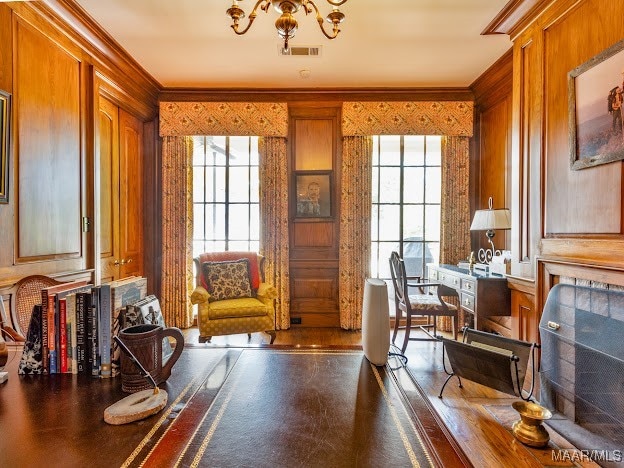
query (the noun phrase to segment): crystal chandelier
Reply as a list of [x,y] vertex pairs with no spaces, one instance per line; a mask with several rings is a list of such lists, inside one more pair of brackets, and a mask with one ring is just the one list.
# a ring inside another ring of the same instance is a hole
[[297,20],[292,16],[302,8],[306,15],[314,13],[320,28],[323,33],[328,39],[335,39],[340,31],[338,26],[345,19],[345,15],[339,11],[339,7],[349,0],[324,0],[328,3],[333,6],[332,10],[325,19],[329,23],[333,24],[333,29],[331,33],[327,32],[324,27],[324,19],[320,13],[319,9],[313,0],[258,0],[252,10],[248,17],[248,23],[244,29],[240,30],[240,20],[245,17],[245,13],[238,5],[238,0],[233,0],[233,5],[225,12],[232,20],[232,28],[237,35],[243,35],[249,30],[257,15],[258,8],[268,13],[269,8],[272,6],[281,16],[276,20],[275,24],[279,37],[283,38],[284,42],[284,50],[288,50],[288,41],[295,36],[298,26]]

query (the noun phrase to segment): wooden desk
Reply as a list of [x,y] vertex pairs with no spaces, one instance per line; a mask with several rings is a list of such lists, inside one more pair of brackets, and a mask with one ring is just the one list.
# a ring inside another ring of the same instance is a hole
[[511,316],[510,297],[510,291],[507,285],[507,279],[502,275],[475,270],[471,271],[453,265],[439,264],[428,264],[428,281],[440,283],[455,290],[459,297],[462,309],[470,313],[474,320],[473,328],[482,329],[483,318],[491,316]]

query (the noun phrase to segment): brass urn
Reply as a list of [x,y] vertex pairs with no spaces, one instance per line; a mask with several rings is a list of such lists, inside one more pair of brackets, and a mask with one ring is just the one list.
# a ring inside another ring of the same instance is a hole
[[546,446],[550,438],[548,432],[542,424],[542,421],[550,419],[553,415],[548,409],[535,403],[523,401],[517,401],[512,404],[513,408],[520,414],[521,419],[515,422],[512,427],[512,433],[522,443],[529,446],[539,448]]

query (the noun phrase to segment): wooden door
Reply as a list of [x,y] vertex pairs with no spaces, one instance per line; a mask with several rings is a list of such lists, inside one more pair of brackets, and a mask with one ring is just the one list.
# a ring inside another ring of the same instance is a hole
[[142,275],[143,268],[142,193],[142,121],[129,114],[107,99],[100,97],[99,112],[99,190],[97,190],[100,208],[98,230],[99,234],[101,282],[106,282],[132,275]]

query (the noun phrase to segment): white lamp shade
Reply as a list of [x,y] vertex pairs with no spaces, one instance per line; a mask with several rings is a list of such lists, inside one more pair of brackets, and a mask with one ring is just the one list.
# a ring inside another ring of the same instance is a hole
[[511,228],[510,210],[506,209],[488,209],[484,210],[476,210],[470,229],[471,230],[486,230],[509,229]]

